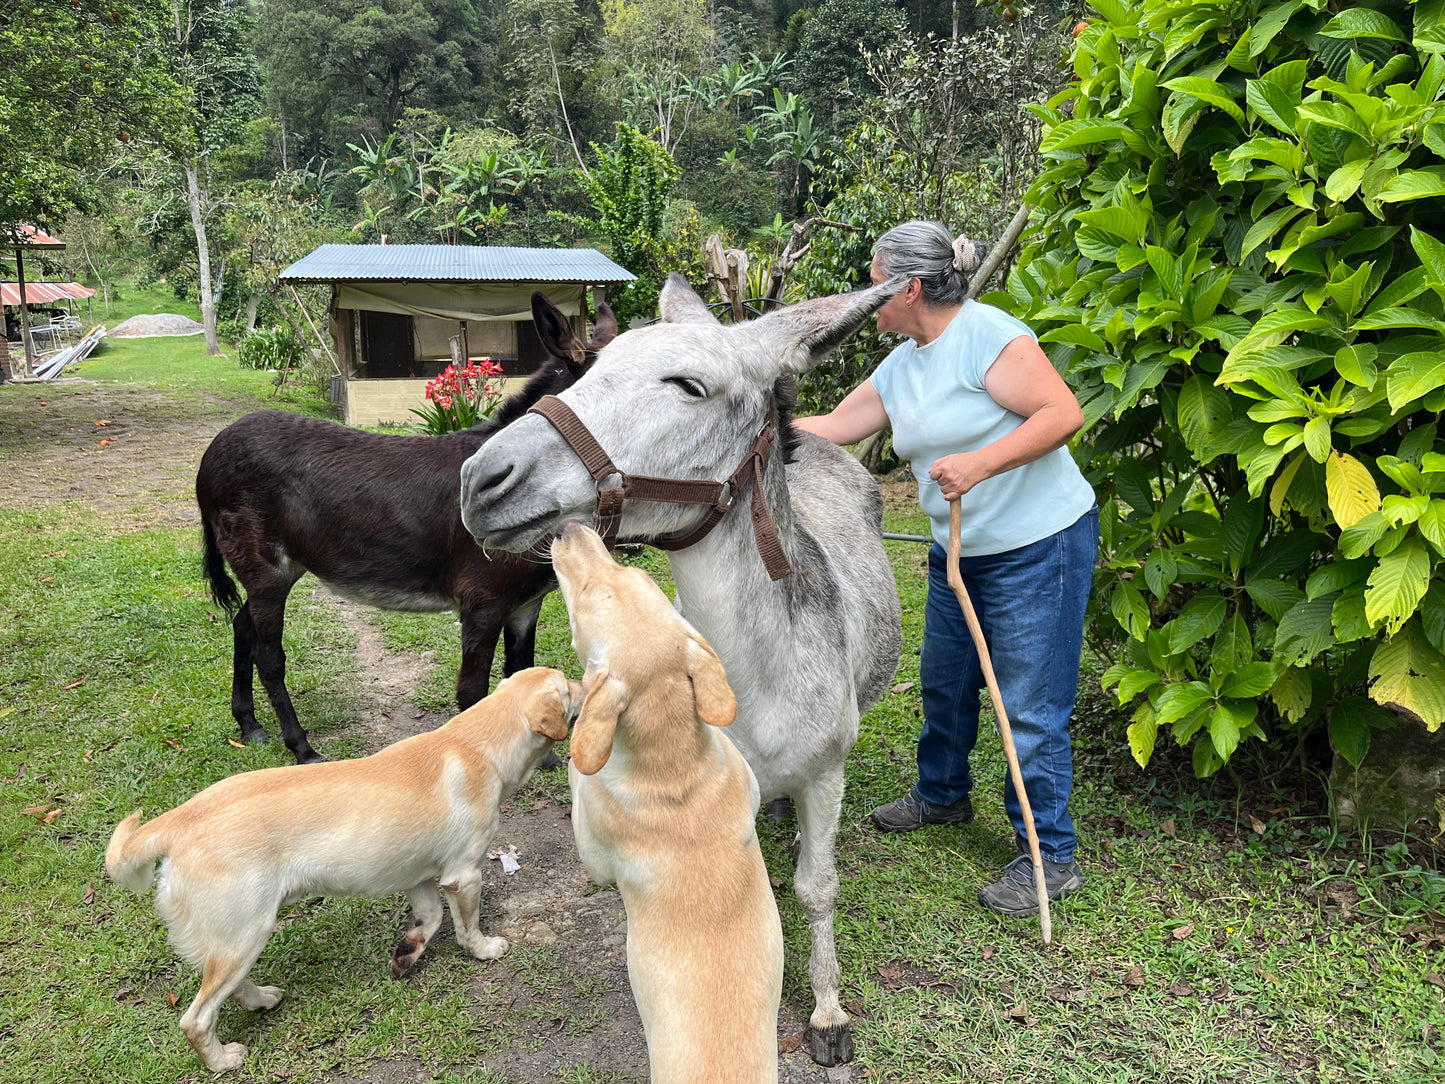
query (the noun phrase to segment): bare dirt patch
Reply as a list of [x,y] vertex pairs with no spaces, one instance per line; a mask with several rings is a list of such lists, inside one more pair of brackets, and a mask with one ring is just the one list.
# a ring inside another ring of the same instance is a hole
[[124,529],[173,526],[197,521],[192,484],[200,457],[215,434],[245,411],[221,400],[210,400],[181,409],[165,392],[153,388],[99,383],[71,377],[48,384],[11,388],[0,399],[0,506],[15,508],[41,506],[58,502],[77,502],[93,506],[107,525]]

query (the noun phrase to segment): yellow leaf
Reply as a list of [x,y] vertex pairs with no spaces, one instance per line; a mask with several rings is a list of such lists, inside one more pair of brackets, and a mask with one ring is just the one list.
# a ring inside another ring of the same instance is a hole
[[1374,480],[1368,469],[1358,460],[1347,454],[1332,451],[1326,461],[1326,479],[1328,503],[1332,514],[1341,529],[1347,529],[1369,514],[1381,508],[1381,498]]
[[246,747],[244,743],[228,738],[228,744],[239,749],[245,749]]
[[1430,731],[1438,730],[1445,721],[1445,659],[1428,644],[1423,636],[1416,636],[1417,624],[1412,622],[1389,640],[1379,645],[1371,660],[1369,670],[1371,696],[1376,702],[1386,705],[1397,705],[1419,717]]

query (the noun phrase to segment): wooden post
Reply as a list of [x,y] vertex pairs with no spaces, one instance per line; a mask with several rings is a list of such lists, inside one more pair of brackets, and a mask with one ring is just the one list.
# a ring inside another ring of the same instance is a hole
[[22,357],[20,362],[21,378],[27,378],[32,375],[34,354],[31,336],[25,282],[22,247],[17,245],[16,250],[17,276],[20,294],[20,309],[22,344]]

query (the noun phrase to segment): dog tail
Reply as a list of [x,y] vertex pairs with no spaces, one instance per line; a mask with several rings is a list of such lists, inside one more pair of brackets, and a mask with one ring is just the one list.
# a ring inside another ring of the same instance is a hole
[[153,882],[156,859],[167,851],[170,841],[166,832],[157,829],[160,820],[152,821],[143,827],[140,825],[141,811],[137,810],[119,824],[113,834],[106,851],[105,860],[106,869],[111,878],[141,895],[149,890]]

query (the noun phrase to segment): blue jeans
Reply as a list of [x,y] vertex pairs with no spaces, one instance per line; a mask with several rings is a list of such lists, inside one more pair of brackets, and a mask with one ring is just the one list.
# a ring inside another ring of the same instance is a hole
[[[981,624],[1011,728],[1044,859],[1064,863],[1073,857],[1076,841],[1068,806],[1072,785],[1072,760],[1068,726],[1076,696],[1085,613],[1098,546],[1098,513],[1095,508],[1058,534],[1005,553],[960,558],[963,580]],[[985,687],[981,666],[960,605],[947,581],[945,550],[935,543],[929,553],[929,582],[920,670],[924,723],[918,743],[918,797],[936,806],[954,803],[973,789],[968,760],[977,740],[981,690]],[[1006,775],[1005,806],[1019,840],[1025,839],[1025,828],[1012,779]]]

